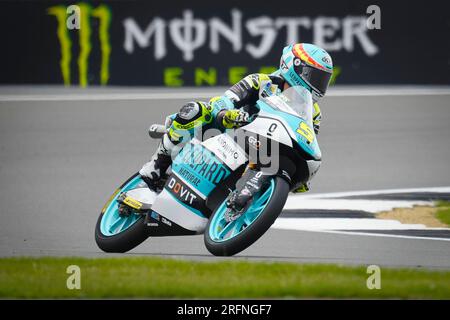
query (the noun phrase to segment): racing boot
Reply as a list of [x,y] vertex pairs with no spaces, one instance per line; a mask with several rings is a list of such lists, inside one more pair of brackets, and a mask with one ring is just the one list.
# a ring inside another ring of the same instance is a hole
[[162,189],[167,170],[172,163],[172,152],[175,146],[175,145],[169,138],[168,134],[164,134],[160,143],[156,151],[149,162],[144,165],[139,172],[139,173],[144,181],[150,189],[156,192],[160,189]]
[[296,193],[304,193],[309,191],[310,189],[310,184],[309,182],[305,182],[303,183],[294,190],[291,192]]

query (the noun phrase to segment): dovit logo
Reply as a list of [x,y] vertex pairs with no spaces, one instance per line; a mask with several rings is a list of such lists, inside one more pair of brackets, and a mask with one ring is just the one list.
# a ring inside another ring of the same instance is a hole
[[192,191],[190,188],[178,181],[174,178],[172,176],[167,185],[167,186],[181,201],[189,204],[192,205],[197,198],[197,197]]
[[[94,8],[90,4],[84,3],[78,3],[77,6],[71,6],[67,7],[63,5],[52,6],[47,9],[47,13],[55,17],[57,21],[57,37],[59,42],[61,58],[60,59],[60,67],[63,81],[66,86],[71,84],[72,41],[69,31],[78,32],[79,44],[79,52],[77,61],[79,76],[79,85],[85,88],[88,84],[89,59],[92,46],[92,31],[91,23],[93,18],[98,19],[98,37],[100,44],[101,55],[100,74],[100,85],[106,85],[109,80],[109,63],[111,51],[111,47],[109,37],[109,29],[111,21],[111,12],[108,6],[103,4]],[[70,20],[74,17],[69,15],[73,7],[78,7],[75,11],[78,20],[75,28],[68,28]]]
[[[210,209],[206,207],[206,202],[200,195],[196,193],[195,189],[193,189],[183,181],[178,178],[179,177],[175,175],[171,176],[166,185],[165,188],[169,192],[179,201],[189,207],[198,211],[202,214],[206,214],[210,213]],[[172,221],[164,221],[162,216],[161,221],[166,224],[170,225]]]

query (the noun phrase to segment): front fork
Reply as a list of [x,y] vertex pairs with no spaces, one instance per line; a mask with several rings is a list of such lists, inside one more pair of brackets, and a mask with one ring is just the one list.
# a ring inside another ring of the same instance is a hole
[[232,212],[230,218],[232,218],[232,215],[237,216],[244,212],[251,203],[254,196],[266,187],[270,180],[274,176],[279,176],[286,180],[288,183],[292,183],[289,175],[285,170],[281,170],[276,174],[265,173],[263,169],[259,168],[255,165],[249,164],[241,177],[236,184],[236,189],[231,194],[227,201],[227,206]]

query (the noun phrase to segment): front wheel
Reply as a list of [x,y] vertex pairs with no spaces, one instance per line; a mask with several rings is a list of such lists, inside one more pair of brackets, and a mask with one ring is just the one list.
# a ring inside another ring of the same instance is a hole
[[244,250],[256,241],[269,229],[281,212],[286,202],[289,191],[289,184],[283,179],[279,177],[273,177],[265,190],[255,197],[252,203],[246,211],[237,219],[231,222],[225,221],[225,214],[227,210],[226,203],[226,198],[215,210],[206,227],[204,235],[204,239],[205,245],[209,252],[217,256],[231,256]]
[[144,184],[138,173],[131,177],[115,191],[105,205],[97,221],[95,229],[95,239],[98,246],[102,251],[113,253],[123,253],[132,249],[147,239],[149,235],[146,225],[144,222],[144,216],[140,215],[132,214],[128,216],[121,216],[119,213],[117,199],[121,193],[135,188],[140,184]]

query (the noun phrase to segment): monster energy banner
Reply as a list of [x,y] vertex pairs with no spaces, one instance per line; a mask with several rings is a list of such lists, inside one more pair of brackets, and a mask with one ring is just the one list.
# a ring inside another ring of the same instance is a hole
[[302,42],[314,43],[329,51],[336,66],[332,81],[341,84],[450,84],[450,69],[448,31],[448,15],[438,1],[431,0],[418,6],[406,1],[355,1],[254,1],[188,1],[178,2],[167,1],[82,1],[78,2],[52,1],[20,1],[0,2],[0,22],[2,37],[0,84],[60,84],[77,86],[102,85],[208,86],[233,84],[247,74],[255,72],[269,73],[277,69],[282,49],[287,44]]

